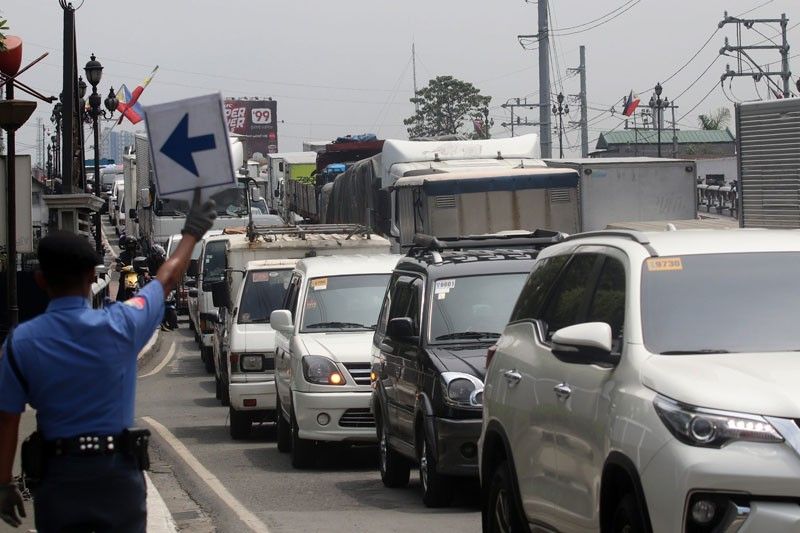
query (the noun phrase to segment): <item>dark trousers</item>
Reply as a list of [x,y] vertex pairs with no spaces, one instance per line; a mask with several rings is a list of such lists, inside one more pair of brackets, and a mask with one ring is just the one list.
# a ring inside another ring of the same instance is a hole
[[38,533],[145,533],[147,513],[146,504],[146,487],[143,474],[137,467],[134,458],[119,454],[90,457],[65,457],[53,458],[48,461],[44,480],[34,493],[35,524]]

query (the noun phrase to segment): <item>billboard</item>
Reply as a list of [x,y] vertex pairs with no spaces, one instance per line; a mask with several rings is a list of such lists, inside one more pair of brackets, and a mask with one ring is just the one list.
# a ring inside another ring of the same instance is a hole
[[277,101],[270,99],[237,99],[229,98],[224,100],[226,119],[230,133],[239,136],[245,148],[245,157],[250,158],[256,151],[265,154],[278,152],[277,122]]

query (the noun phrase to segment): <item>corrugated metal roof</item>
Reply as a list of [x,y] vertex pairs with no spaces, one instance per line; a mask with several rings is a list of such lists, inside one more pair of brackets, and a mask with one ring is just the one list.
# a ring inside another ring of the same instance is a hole
[[[627,130],[606,132],[601,134],[597,143],[597,149],[606,149],[609,145],[624,144],[656,144],[658,140],[658,134],[656,130]],[[680,130],[675,132],[678,144],[728,143],[734,142],[735,138],[729,129],[723,130]],[[666,145],[672,143],[672,131],[664,128],[661,133],[661,142]]]

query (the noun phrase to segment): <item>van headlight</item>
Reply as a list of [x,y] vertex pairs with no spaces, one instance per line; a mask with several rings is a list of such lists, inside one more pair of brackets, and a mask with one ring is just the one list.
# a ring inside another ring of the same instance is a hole
[[444,398],[447,403],[455,407],[478,408],[482,407],[484,383],[478,378],[468,374],[457,372],[445,372],[441,375],[444,394]]
[[309,355],[302,358],[303,375],[306,381],[313,384],[328,385],[346,385],[346,380],[336,365],[331,359],[321,356]]
[[241,370],[245,372],[260,372],[265,369],[264,360],[264,356],[261,354],[242,354],[240,357],[240,362]]
[[756,415],[745,414],[694,407],[685,405],[660,395],[654,399],[655,409],[664,424],[676,438],[685,443],[694,446],[719,448],[733,441],[742,441],[776,443],[783,442],[784,439],[775,427],[764,418]]

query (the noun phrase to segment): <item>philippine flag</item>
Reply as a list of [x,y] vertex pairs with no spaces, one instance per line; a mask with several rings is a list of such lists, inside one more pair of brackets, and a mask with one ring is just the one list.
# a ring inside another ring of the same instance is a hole
[[133,124],[137,124],[143,120],[143,110],[141,105],[138,101],[143,91],[149,84],[158,69],[157,65],[150,75],[144,80],[142,84],[136,87],[132,93],[124,83],[117,94],[118,104],[117,109],[121,114],[118,124],[121,124],[125,117]]
[[640,102],[639,96],[637,95],[631,90],[631,91],[628,97],[624,99],[623,116],[632,116],[638,106]]

